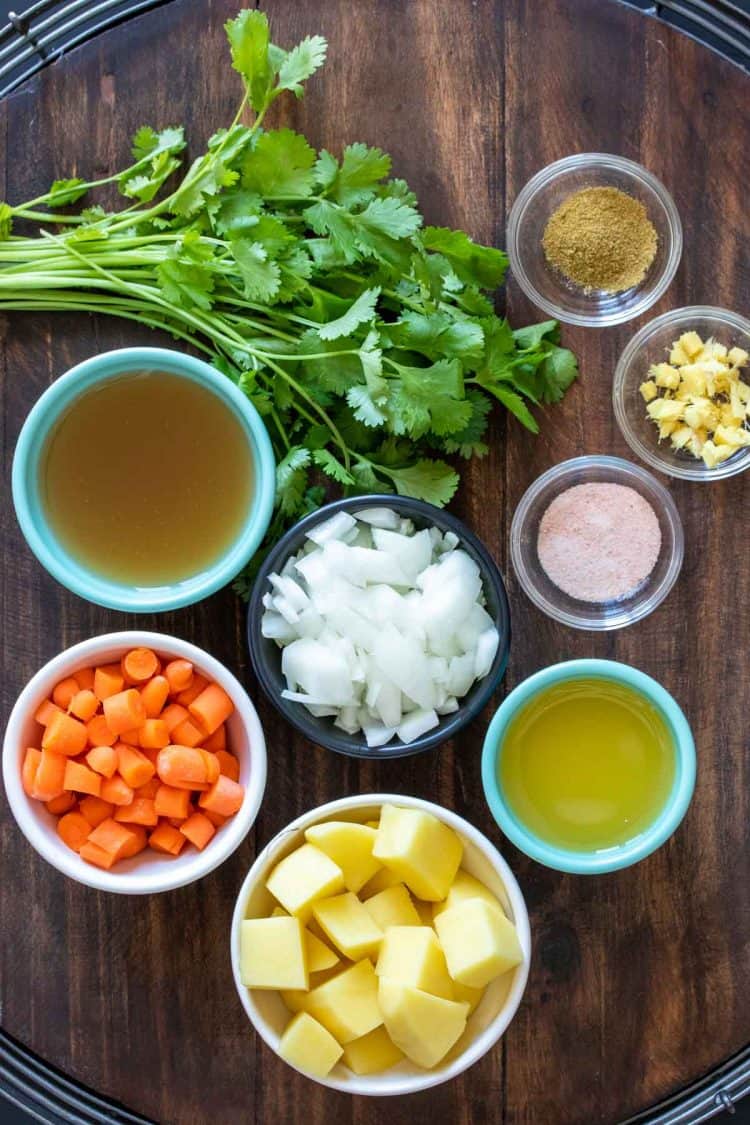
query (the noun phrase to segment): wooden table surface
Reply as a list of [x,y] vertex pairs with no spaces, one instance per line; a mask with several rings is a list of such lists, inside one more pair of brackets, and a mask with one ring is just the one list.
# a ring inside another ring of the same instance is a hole
[[[589,879],[554,873],[526,859],[503,840],[483,801],[478,760],[489,711],[454,745],[423,757],[374,764],[347,760],[307,745],[256,694],[244,640],[244,608],[229,591],[180,612],[138,619],[86,604],[55,583],[34,560],[15,525],[8,485],[15,436],[38,394],[67,367],[99,350],[156,339],[132,324],[17,314],[0,324],[3,406],[2,606],[6,659],[1,691],[6,714],[30,674],[60,649],[93,634],[139,625],[177,634],[204,646],[238,674],[261,707],[269,749],[268,789],[257,825],[234,856],[201,883],[153,898],[108,897],[68,881],[35,855],[0,802],[0,1009],[3,1028],[65,1071],[156,1121],[181,1125],[322,1122],[401,1125],[430,1118],[455,1124],[592,1125],[618,1122],[700,1077],[750,1040],[750,847],[747,685],[750,674],[750,579],[746,476],[708,486],[671,482],[688,538],[685,566],[677,587],[654,615],[628,630],[599,636],[563,629],[535,611],[509,570],[507,542],[511,512],[531,480],[554,463],[583,452],[628,453],[613,420],[609,394],[615,359],[636,326],[564,333],[581,358],[582,378],[563,406],[547,410],[537,440],[498,413],[489,456],[466,472],[456,508],[483,537],[507,576],[515,634],[504,691],[549,662],[586,655],[622,659],[657,677],[687,710],[697,739],[699,766],[695,800],[679,832],[659,852],[631,870]],[[748,309],[750,78],[694,42],[611,0],[267,0],[275,40],[286,45],[317,31],[330,39],[329,62],[301,103],[280,107],[284,119],[333,151],[356,138],[392,152],[395,172],[417,188],[427,221],[464,227],[475,237],[503,246],[507,208],[530,174],[573,151],[604,150],[640,160],[670,187],[683,220],[687,247],[677,278],[656,312],[691,302]],[[300,811],[344,794],[378,789],[421,795],[456,809],[497,841],[521,882],[531,914],[535,952],[525,1002],[501,1043],[468,1073],[446,1086],[407,1099],[366,1101],[325,1090],[289,1070],[254,1036],[233,990],[228,955],[228,928],[235,895],[256,850]],[[194,151],[233,114],[238,88],[227,65],[222,26],[237,0],[177,0],[102,37],[42,72],[0,107],[0,199],[29,199],[58,175],[102,175],[123,163],[131,133],[140,125],[185,122]],[[516,325],[540,318],[510,280],[506,309]]]

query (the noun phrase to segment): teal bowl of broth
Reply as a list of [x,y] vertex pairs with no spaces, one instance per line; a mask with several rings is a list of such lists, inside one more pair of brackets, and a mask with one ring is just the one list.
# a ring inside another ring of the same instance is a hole
[[258,549],[272,517],[276,467],[268,433],[256,409],[229,378],[203,361],[169,349],[138,347],[108,352],[82,362],[57,379],[37,401],[23,424],[14,455],[12,477],[13,500],[20,527],[33,553],[54,578],[85,600],[128,612],[158,612],[198,602],[231,581]]

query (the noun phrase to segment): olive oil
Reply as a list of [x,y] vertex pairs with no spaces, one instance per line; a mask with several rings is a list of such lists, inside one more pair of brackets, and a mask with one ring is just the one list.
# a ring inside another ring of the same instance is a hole
[[623,844],[639,835],[652,824],[665,804],[675,779],[676,763],[672,736],[660,712],[643,695],[628,687],[607,680],[581,679],[558,684],[534,696],[510,723],[502,743],[499,768],[500,782],[507,801],[521,823],[547,844],[575,851],[597,851]]
[[107,579],[141,588],[174,583],[202,573],[232,545],[246,520],[253,492],[253,465],[249,442],[238,418],[219,396],[192,380],[159,370],[123,375],[81,395],[60,418],[48,438],[40,463],[40,489],[46,517],[59,542],[80,564]]

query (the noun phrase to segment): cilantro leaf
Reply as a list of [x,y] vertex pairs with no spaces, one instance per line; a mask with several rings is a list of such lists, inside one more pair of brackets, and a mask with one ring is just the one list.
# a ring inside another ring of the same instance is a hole
[[349,336],[361,324],[370,321],[375,317],[377,301],[380,294],[380,287],[364,290],[350,306],[344,314],[338,318],[321,325],[318,331],[320,338],[324,340],[333,340],[345,336]]
[[438,227],[426,227],[421,240],[426,250],[438,252],[449,261],[455,273],[462,281],[474,284],[487,289],[495,289],[502,283],[507,269],[508,261],[507,257],[502,251],[474,243],[465,232]]
[[535,434],[539,432],[538,424],[519,394],[512,390],[508,386],[498,382],[487,386],[487,390],[503,404],[529,431]]
[[353,485],[355,482],[354,478],[348,470],[327,449],[318,449],[313,454],[314,463],[328,476],[342,485]]
[[217,197],[207,200],[207,207],[215,232],[221,236],[234,232],[246,232],[257,225],[263,205],[262,197],[258,193],[235,187]]
[[454,319],[442,312],[424,314],[406,309],[394,325],[389,326],[388,334],[395,346],[418,351],[432,359],[436,359],[441,356],[456,357],[472,362],[481,358],[484,350],[484,333],[481,325],[467,319]]
[[[355,143],[347,146],[344,150],[340,168],[331,184],[331,193],[338,203],[348,207],[366,202],[374,196],[376,185],[390,172],[391,158],[378,148],[371,148],[361,143]],[[408,204],[412,201],[402,201]]]
[[459,482],[458,474],[442,460],[420,459],[413,465],[398,469],[389,469],[388,473],[396,487],[398,494],[426,501],[438,507],[444,507],[452,499]]
[[555,320],[550,320],[514,330],[512,334],[516,346],[523,350],[536,350],[545,339],[556,344],[559,340],[559,323]]
[[352,409],[355,417],[365,425],[373,428],[384,425],[387,421],[387,416],[382,409],[385,404],[386,396],[382,395],[375,399],[366,386],[356,385],[349,388],[346,393],[347,402]]
[[569,350],[552,344],[537,371],[541,381],[541,400],[546,403],[557,403],[562,399],[566,391],[578,375],[578,365],[575,355]]
[[175,154],[185,148],[184,128],[180,127],[168,127],[158,132],[150,126],[143,126],[134,134],[131,151],[134,159],[138,162],[166,153]]
[[272,301],[277,295],[280,285],[280,271],[277,263],[269,259],[268,253],[261,244],[242,237],[231,239],[230,246],[232,255],[236,263],[243,281],[246,296],[252,301]]
[[258,113],[263,109],[269,96],[273,80],[273,73],[269,58],[269,49],[270,37],[267,15],[258,9],[244,9],[236,18],[225,23],[225,29],[230,45],[233,66],[243,77],[247,86],[252,106]]
[[315,181],[314,167],[316,154],[304,137],[289,128],[263,133],[254,148],[245,154],[242,164],[242,187],[268,197],[289,196],[309,196],[313,192]]
[[276,467],[276,501],[282,512],[286,515],[294,515],[299,511],[307,484],[308,475],[307,468],[311,462],[311,454],[308,448],[300,446],[292,446]]
[[389,402],[392,431],[399,435],[407,435],[414,439],[422,437],[430,430],[440,435],[464,428],[470,414],[470,404],[463,404],[464,390],[462,370],[458,360],[441,359],[429,367],[408,367],[396,363],[399,379],[387,380],[391,391]]
[[488,453],[488,447],[483,439],[485,435],[488,423],[488,415],[491,409],[491,400],[485,395],[473,389],[469,389],[467,393],[467,400],[470,405],[471,413],[463,429],[459,431],[454,431],[443,439],[442,446],[447,453],[460,455],[463,459],[469,459],[473,456],[482,457]]
[[214,286],[214,277],[208,265],[212,257],[212,247],[200,242],[200,237],[197,232],[190,232],[171,247],[166,258],[156,266],[156,273],[160,286],[166,298],[177,307],[189,309],[195,306],[207,312],[212,306],[211,296]]
[[88,189],[83,179],[77,178],[70,179],[59,179],[54,181],[50,188],[47,199],[47,205],[51,208],[63,207],[76,202],[86,194]]
[[369,232],[382,234],[394,239],[408,238],[416,233],[422,223],[422,217],[415,207],[397,198],[372,199],[365,210],[356,216],[358,226],[363,227]]
[[320,68],[325,61],[327,49],[327,41],[321,36],[307,37],[285,55],[278,70],[277,94],[283,90],[291,90],[298,99],[303,95],[302,83]]

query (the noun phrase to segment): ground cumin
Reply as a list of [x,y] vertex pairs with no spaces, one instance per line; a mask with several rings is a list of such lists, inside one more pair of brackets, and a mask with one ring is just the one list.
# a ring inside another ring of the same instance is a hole
[[587,291],[598,290],[614,293],[626,290],[638,284],[644,277],[654,258],[657,247],[657,234],[642,203],[619,189],[611,187],[590,187],[576,192],[563,201],[548,220],[543,237],[543,248],[548,261],[569,280]]

